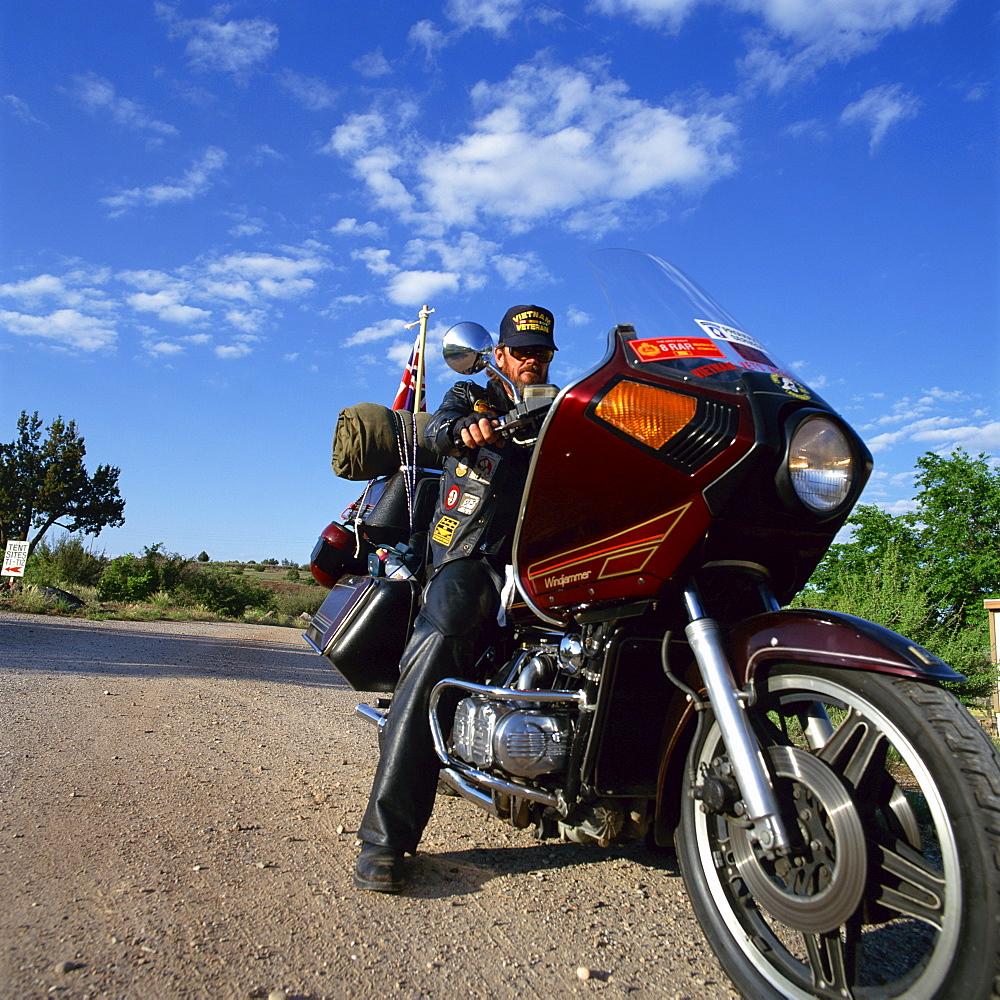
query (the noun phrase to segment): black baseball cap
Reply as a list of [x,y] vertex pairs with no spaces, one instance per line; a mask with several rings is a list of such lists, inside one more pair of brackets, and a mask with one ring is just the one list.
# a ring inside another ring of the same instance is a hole
[[542,347],[557,350],[553,340],[554,320],[553,314],[547,309],[534,305],[516,305],[507,310],[501,322],[499,330],[499,343],[515,348]]

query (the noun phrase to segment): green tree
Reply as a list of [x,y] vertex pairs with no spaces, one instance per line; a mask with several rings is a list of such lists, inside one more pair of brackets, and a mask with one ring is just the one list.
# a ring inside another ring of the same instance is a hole
[[854,528],[850,542],[833,545],[807,585],[807,592],[835,594],[841,591],[848,576],[866,572],[875,573],[893,550],[907,571],[921,574],[934,605],[942,618],[953,617],[961,624],[983,615],[982,600],[1000,594],[1000,469],[991,469],[986,453],[973,458],[961,448],[946,458],[929,452],[917,459],[916,492],[913,512],[893,516],[874,506],[860,505],[848,521]]
[[119,468],[101,464],[89,475],[82,463],[87,450],[74,421],[65,422],[60,415],[46,429],[43,437],[42,421],[36,412],[30,416],[23,410],[17,422],[17,436],[8,444],[0,444],[0,546],[13,539],[29,541],[29,555],[50,527],[59,526],[68,531],[96,535],[104,528],[123,525],[125,503],[118,490]]
[[961,448],[946,457],[929,452],[917,459],[915,509],[895,517],[874,506],[860,505],[849,520],[854,529],[850,542],[834,544],[794,604],[817,606],[860,615],[908,636],[967,676],[970,683],[957,693],[968,702],[988,691],[996,673],[988,660],[988,624],[982,600],[1000,595],[1000,469],[991,468],[988,454],[972,457]]
[[196,557],[198,562],[206,563],[210,561],[210,557],[206,551],[203,551]]

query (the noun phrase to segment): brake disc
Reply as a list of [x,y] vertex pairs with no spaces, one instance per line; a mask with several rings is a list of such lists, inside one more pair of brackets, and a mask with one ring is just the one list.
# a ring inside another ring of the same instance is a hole
[[863,825],[845,783],[823,762],[802,749],[790,747],[770,747],[768,752],[778,784],[778,795],[792,795],[801,842],[796,843],[789,855],[776,857],[753,842],[747,827],[730,826],[732,852],[738,871],[756,902],[776,919],[800,932],[815,934],[829,932],[842,925],[858,908],[866,885],[868,861]]

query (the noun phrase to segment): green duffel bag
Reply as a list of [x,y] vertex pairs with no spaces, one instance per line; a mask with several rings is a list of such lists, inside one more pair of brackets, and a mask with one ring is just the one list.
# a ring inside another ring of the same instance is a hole
[[[414,414],[408,411],[396,411],[376,403],[361,403],[341,410],[333,437],[333,470],[338,477],[354,481],[365,481],[392,474],[405,464],[412,464],[414,445]],[[427,468],[440,468],[440,458],[423,446],[423,431],[432,415],[421,411],[416,414],[417,447],[416,465]]]

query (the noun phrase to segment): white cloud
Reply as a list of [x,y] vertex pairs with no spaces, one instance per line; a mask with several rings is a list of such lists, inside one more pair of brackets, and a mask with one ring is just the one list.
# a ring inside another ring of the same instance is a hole
[[262,309],[247,310],[231,309],[226,311],[225,318],[230,325],[248,334],[253,334],[260,330],[264,324],[267,315]]
[[586,211],[589,225],[597,218],[612,219],[634,199],[704,186],[734,171],[735,126],[720,112],[709,109],[689,112],[632,98],[624,82],[609,78],[602,68],[578,69],[540,61],[517,67],[508,79],[496,84],[481,82],[471,92],[478,115],[468,132],[449,143],[435,143],[418,137],[380,114],[353,115],[334,131],[325,151],[348,157],[378,206],[429,232],[472,226],[493,218],[504,222],[512,231],[522,232],[543,221],[560,218],[571,227],[575,212]]
[[384,55],[380,45],[374,50],[363,55],[352,63],[352,67],[362,76],[371,79],[382,77],[392,73],[391,65]]
[[110,349],[116,345],[117,331],[109,321],[85,314],[69,308],[56,310],[44,316],[39,316],[0,310],[0,324],[15,335],[53,341],[62,346],[88,352]]
[[424,48],[426,59],[432,60],[435,54],[447,44],[448,40],[447,36],[436,27],[432,21],[425,19],[413,25],[408,34],[408,41],[412,46]]
[[524,0],[449,0],[445,5],[445,15],[462,29],[481,28],[497,35],[506,35],[513,21],[520,16],[524,5]]
[[279,305],[306,297],[316,290],[315,274],[329,266],[321,245],[309,240],[300,247],[284,247],[282,253],[234,253],[215,258],[203,258],[170,272],[146,268],[112,273],[109,269],[78,266],[62,275],[45,273],[0,285],[0,297],[18,307],[2,313],[1,325],[16,335],[51,340],[89,352],[114,345],[121,322],[128,320],[146,351],[153,356],[176,354],[189,347],[210,346],[215,342],[207,332],[178,337],[155,328],[157,324],[197,329],[212,321],[214,333],[229,328],[239,348],[229,345],[220,356],[235,358],[247,355],[274,317]]
[[184,325],[209,319],[212,312],[183,304],[178,293],[172,290],[162,290],[153,294],[143,292],[130,296],[127,301],[136,311],[146,311],[155,313],[161,320]]
[[252,348],[247,344],[242,342],[229,345],[219,345],[214,348],[214,352],[220,359],[227,360],[233,360],[245,357],[252,352]]
[[337,91],[320,78],[309,76],[286,69],[278,78],[283,87],[301,104],[308,110],[315,111],[325,110],[334,107],[339,97]]
[[112,217],[119,216],[130,208],[141,206],[155,206],[191,200],[204,193],[210,188],[214,175],[224,167],[227,158],[226,153],[217,147],[209,147],[200,160],[196,161],[180,179],[150,186],[145,188],[132,188],[101,200],[112,209]]
[[361,223],[355,218],[348,217],[341,219],[330,228],[330,232],[341,235],[381,236],[384,232],[384,228],[373,221]]
[[[845,61],[876,48],[889,33],[908,29],[921,22],[933,22],[944,16],[957,0],[712,0],[712,4],[755,19],[757,27],[747,32],[748,54],[741,62],[741,69],[750,82],[777,91],[795,81],[808,78],[829,61]],[[676,32],[700,4],[708,5],[706,0],[592,0],[590,8],[608,16],[623,16],[643,26]]]
[[[873,49],[891,32],[909,29],[918,23],[937,21],[953,7],[957,0],[712,0],[736,12],[749,14],[761,23],[760,29],[749,34],[750,50],[742,66],[749,78],[777,90],[794,80],[809,75],[822,65],[832,60],[843,61]],[[591,0],[591,8],[609,16],[624,16],[642,25],[675,32],[703,0]]]
[[876,87],[866,91],[859,100],[846,107],[840,117],[841,124],[860,124],[870,129],[869,151],[873,154],[884,138],[889,129],[899,123],[916,117],[921,106],[920,100],[913,95],[905,92],[899,84]]
[[699,0],[593,0],[590,7],[608,16],[625,15],[644,25],[664,28],[670,31],[677,31],[690,12],[697,4]]
[[308,276],[329,267],[327,262],[316,255],[291,256],[262,253],[235,253],[208,264],[206,270],[212,276],[220,293],[227,289],[232,297],[247,298],[251,288],[266,298],[287,298],[296,297],[312,290],[315,286],[315,280]]
[[438,295],[448,292],[455,293],[459,287],[460,277],[459,273],[424,270],[406,270],[394,274],[388,284],[387,294],[391,301],[400,305],[422,305]]
[[913,435],[915,441],[941,445],[949,452],[960,446],[972,453],[987,452],[995,453],[1000,452],[1000,421],[991,421],[982,425],[966,424],[946,429],[928,429]]
[[36,310],[47,304],[76,309],[91,314],[107,315],[114,311],[115,303],[109,298],[104,286],[110,277],[107,269],[93,269],[79,268],[60,277],[45,273],[19,282],[0,284],[0,296],[13,299],[19,305],[30,310]]
[[87,74],[74,76],[72,94],[90,113],[107,112],[115,123],[138,132],[146,132],[158,137],[173,136],[178,135],[178,129],[174,126],[154,118],[137,102],[131,99],[118,96],[113,83],[92,72]]
[[228,230],[229,235],[239,238],[256,235],[263,231],[265,227],[262,220],[250,220],[236,225]]
[[772,31],[801,43],[818,48],[833,57],[841,58],[870,50],[889,32],[911,28],[917,22],[939,20],[957,0],[729,0],[731,5],[759,13]]
[[7,94],[2,97],[4,103],[8,106],[16,117],[27,124],[41,125],[45,126],[44,122],[35,116],[27,102],[15,95],[11,94]]
[[[169,37],[187,37],[188,41],[185,50],[191,67],[197,71],[215,71],[241,76],[268,60],[278,45],[278,29],[274,24],[261,18],[223,21],[206,18],[186,20],[177,17],[175,8],[165,3],[155,3],[156,14],[169,25]],[[220,18],[225,12],[225,7],[219,6],[214,11]]]
[[479,84],[472,90],[475,101],[484,111],[471,132],[451,145],[431,150],[421,163],[421,191],[432,215],[451,225],[468,225],[487,215],[505,218],[515,230],[525,230],[536,221],[593,203],[618,204],[672,187],[706,183],[733,170],[732,155],[725,149],[735,129],[717,115],[684,115],[628,97],[624,83],[566,67],[521,66],[501,85]]
[[144,341],[142,345],[145,350],[150,354],[161,357],[177,355],[184,353],[184,346],[176,342],[166,341]]
[[356,260],[362,261],[371,273],[382,276],[391,274],[398,270],[397,266],[388,260],[392,252],[388,249],[382,249],[370,247],[352,251],[351,257]]
[[391,336],[398,336],[405,329],[405,321],[400,319],[385,319],[353,333],[345,342],[345,346],[351,347],[384,339]]

